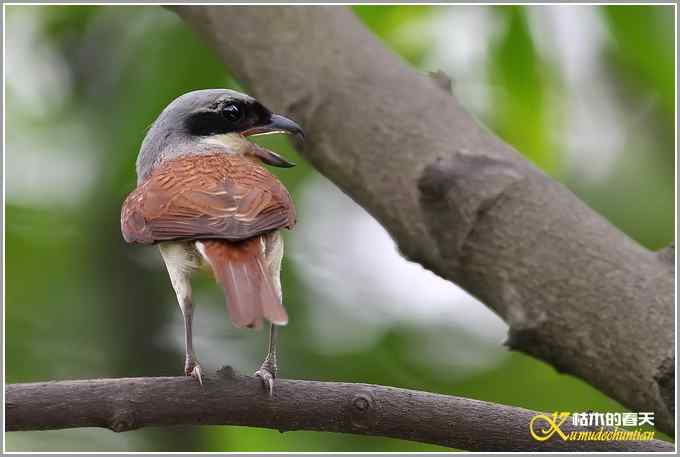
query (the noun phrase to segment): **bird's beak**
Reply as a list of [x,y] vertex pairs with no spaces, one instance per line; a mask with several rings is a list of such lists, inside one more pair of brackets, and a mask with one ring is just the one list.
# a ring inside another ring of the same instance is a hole
[[[252,136],[279,133],[290,134],[294,135],[304,141],[304,133],[301,127],[293,121],[283,116],[275,114],[271,116],[270,120],[267,124],[253,127],[243,132],[242,135],[246,137]],[[264,148],[258,147],[254,147],[252,153],[265,163],[272,166],[288,168],[296,165],[277,154]]]
[[304,133],[301,127],[293,121],[283,116],[272,114],[269,123],[253,127],[243,132],[244,137],[251,136],[269,134],[278,133],[291,134],[297,136],[304,141]]

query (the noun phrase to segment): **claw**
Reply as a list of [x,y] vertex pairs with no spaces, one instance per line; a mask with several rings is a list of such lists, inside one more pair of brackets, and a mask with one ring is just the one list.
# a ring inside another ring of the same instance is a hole
[[201,376],[201,366],[197,364],[196,365],[192,371],[191,369],[191,377],[197,379],[198,379],[198,383],[203,387],[203,376]]
[[193,364],[188,364],[185,368],[185,374],[186,376],[190,376],[195,379],[197,379],[200,385],[203,386],[202,375],[202,371],[200,365],[197,363],[191,363]]
[[259,377],[262,379],[265,390],[270,398],[273,397],[274,379],[274,375],[270,371],[263,367],[255,372],[255,376]]

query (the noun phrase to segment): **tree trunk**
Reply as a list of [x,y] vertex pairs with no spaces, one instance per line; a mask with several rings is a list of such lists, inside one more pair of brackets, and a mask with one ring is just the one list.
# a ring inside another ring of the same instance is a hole
[[230,70],[265,104],[299,121],[308,136],[300,152],[316,168],[379,220],[392,236],[405,257],[462,286],[502,317],[511,326],[506,346],[540,358],[562,372],[578,376],[634,411],[654,411],[659,430],[674,433],[674,256],[649,251],[619,231],[565,188],[528,163],[520,154],[477,123],[442,86],[441,81],[418,73],[389,51],[344,7],[268,7],[174,6],[181,17],[212,44]]

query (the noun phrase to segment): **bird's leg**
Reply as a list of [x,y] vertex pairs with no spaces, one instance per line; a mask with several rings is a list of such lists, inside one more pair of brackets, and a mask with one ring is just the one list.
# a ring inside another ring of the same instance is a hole
[[268,347],[267,354],[259,370],[255,371],[255,376],[260,377],[264,384],[265,389],[271,397],[273,394],[273,387],[278,368],[277,366],[278,334],[276,325],[270,324]]
[[[284,247],[282,236],[277,232],[273,232],[264,237],[265,258],[270,279],[282,304],[282,297],[283,299],[280,275]],[[263,380],[265,389],[271,398],[273,394],[273,387],[278,368],[277,364],[278,342],[278,330],[276,325],[270,324],[268,348],[266,357],[260,368],[255,374]]]
[[189,298],[188,300],[184,300],[181,307],[184,319],[185,335],[185,366],[184,368],[186,376],[191,376],[197,379],[202,386],[202,377],[201,368],[199,364],[193,348],[192,324],[193,318],[193,304]]
[[198,266],[192,247],[182,243],[161,243],[159,248],[169,274],[173,288],[176,293],[177,299],[183,315],[185,331],[185,366],[184,370],[186,375],[194,377],[202,384],[201,368],[195,355],[193,348],[192,328],[193,314],[192,288],[190,281],[190,272]]

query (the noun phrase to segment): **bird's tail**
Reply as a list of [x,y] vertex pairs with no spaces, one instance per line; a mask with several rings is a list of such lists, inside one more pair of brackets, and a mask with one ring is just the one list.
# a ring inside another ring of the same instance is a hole
[[244,241],[232,242],[224,240],[205,240],[196,242],[198,249],[211,266],[216,279],[224,288],[228,312],[231,320],[236,327],[260,328],[263,318],[277,325],[285,325],[288,319],[287,314],[272,284],[272,279],[265,266],[261,237],[256,237]]

